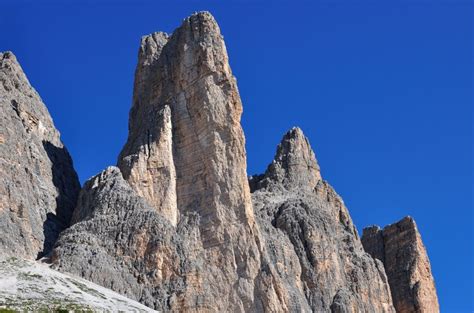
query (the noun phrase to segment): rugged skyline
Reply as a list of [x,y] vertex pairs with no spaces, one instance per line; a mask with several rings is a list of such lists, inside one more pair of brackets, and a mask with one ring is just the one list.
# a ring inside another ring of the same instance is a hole
[[387,225],[407,215],[413,216],[427,246],[438,289],[441,309],[452,311],[471,311],[474,297],[472,285],[472,245],[472,141],[472,37],[472,1],[356,1],[339,1],[337,5],[322,1],[234,2],[168,2],[165,7],[154,1],[110,5],[110,0],[92,4],[63,4],[58,1],[5,1],[0,13],[1,38],[0,51],[13,51],[33,85],[45,102],[73,159],[81,184],[115,162],[128,136],[127,118],[130,107],[137,50],[141,36],[158,30],[172,32],[184,17],[197,10],[210,10],[219,22],[225,37],[232,68],[237,79],[244,107],[242,125],[245,132],[248,170],[249,175],[263,173],[283,134],[294,126],[301,127],[316,151],[323,175],[344,199],[360,234],[364,225]]
[[[318,311],[347,312],[438,312],[437,296],[427,255],[414,221],[410,217],[382,230],[371,228],[365,232],[362,242],[342,199],[322,176],[315,154],[301,129],[293,128],[286,133],[265,173],[247,178],[245,140],[241,124],[242,105],[236,82],[229,65],[227,51],[219,26],[210,12],[199,12],[188,17],[172,34],[156,33],[143,37],[140,47],[134,87],[134,97],[129,118],[129,137],[118,159],[118,167],[109,167],[88,181],[78,195],[77,176],[44,104],[31,87],[12,53],[1,53],[2,95],[2,116],[7,122],[2,125],[0,153],[5,157],[15,155],[40,141],[38,148],[28,150],[25,165],[12,166],[15,162],[3,162],[2,171],[11,174],[0,182],[5,190],[0,218],[7,237],[2,243],[1,257],[39,258],[61,272],[76,275],[103,286],[160,311],[224,311],[269,312]],[[52,193],[56,200],[50,207],[18,201],[16,193],[27,193],[34,201]],[[28,238],[27,228],[44,236],[18,243],[12,227],[21,229],[19,237]],[[36,187],[49,184],[55,187],[38,191]],[[62,151],[58,154],[50,152],[52,145]],[[52,227],[50,220],[62,222]]]

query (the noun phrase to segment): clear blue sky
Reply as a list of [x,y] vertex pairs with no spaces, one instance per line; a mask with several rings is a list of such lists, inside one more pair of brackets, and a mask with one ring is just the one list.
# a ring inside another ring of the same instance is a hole
[[294,125],[301,126],[316,152],[324,176],[343,197],[358,228],[372,224],[386,225],[410,214],[416,219],[429,253],[443,312],[472,312],[473,188],[473,130],[472,125],[473,111],[473,47],[472,2],[459,0],[376,1],[250,2],[180,2],[140,1],[135,4],[96,4],[92,1],[53,5],[34,1],[17,4],[0,0],[0,50],[11,50],[16,54],[29,78],[46,103],[71,153],[82,182],[113,163],[127,137],[127,124],[138,45],[141,35],[160,30],[172,32],[190,12],[209,9],[219,22],[226,41],[232,67],[238,82],[244,106],[243,125],[246,134],[249,174],[262,172],[271,160],[281,136]]

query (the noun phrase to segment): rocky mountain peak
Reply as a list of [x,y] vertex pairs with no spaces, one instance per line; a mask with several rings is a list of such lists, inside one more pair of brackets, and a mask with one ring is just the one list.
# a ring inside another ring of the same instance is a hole
[[5,254],[30,259],[50,252],[51,268],[92,281],[157,310],[170,312],[395,312],[394,304],[399,312],[436,312],[438,307],[427,256],[414,221],[408,218],[382,229],[375,227],[365,231],[362,244],[344,201],[321,176],[319,166],[308,140],[299,128],[293,128],[284,135],[273,160],[264,174],[250,178],[251,194],[246,175],[245,137],[240,123],[242,105],[236,82],[229,65],[226,48],[217,23],[209,12],[198,12],[185,19],[172,34],[157,32],[143,37],[140,42],[129,121],[129,136],[118,158],[117,167],[109,167],[85,183],[78,197],[79,187],[70,157],[62,143],[46,108],[11,53],[0,53],[0,231],[0,259]]
[[314,153],[307,138],[299,127],[292,127],[283,137],[277,149],[274,159],[267,169],[264,175],[252,177],[250,180],[251,189],[253,190],[272,185],[277,185],[285,187],[287,189],[301,188],[313,190],[322,179],[319,166]]
[[[217,304],[218,295],[227,296],[231,294],[238,300],[232,301],[231,306],[249,309],[254,291],[252,286],[259,267],[260,247],[246,175],[245,140],[240,122],[242,106],[235,79],[229,66],[226,48],[215,19],[207,12],[200,12],[190,16],[168,37],[162,33],[156,33],[142,39],[135,79],[133,101],[129,119],[129,137],[118,159],[118,165],[125,179],[137,194],[143,198],[174,226],[191,214],[199,216],[200,237],[209,263],[213,268],[206,273],[208,284],[222,289],[212,294],[213,303]],[[232,259],[236,261],[221,265],[222,259]]]
[[[235,80],[229,67],[226,49],[218,26],[211,14],[207,12],[199,12],[185,19],[180,27],[169,36],[160,32],[143,37],[141,42],[135,80],[133,101],[129,119],[129,137],[119,157],[118,164],[125,178],[140,196],[144,198],[176,226],[180,212],[214,207],[221,200],[215,201],[223,186],[228,186],[230,194],[241,195],[237,211],[222,216],[228,216],[244,214],[251,220],[250,196],[245,183],[246,165],[243,132],[240,125],[242,107]],[[209,190],[209,198],[202,195],[203,190]],[[220,186],[218,181],[225,178],[226,182]],[[208,222],[217,220],[209,217]]]
[[165,46],[170,36],[164,32],[155,32],[151,34],[146,35],[141,38],[141,42],[139,50],[138,63],[142,65],[151,65],[159,56],[163,47]]

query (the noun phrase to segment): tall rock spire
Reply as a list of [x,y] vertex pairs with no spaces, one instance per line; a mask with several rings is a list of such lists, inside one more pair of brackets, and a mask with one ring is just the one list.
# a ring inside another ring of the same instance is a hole
[[[180,27],[169,36],[163,33],[156,33],[142,38],[135,80],[134,96],[129,121],[129,137],[118,159],[118,166],[131,187],[173,225],[177,225],[180,218],[190,214],[197,214],[199,218],[200,237],[208,259],[207,288],[214,288],[212,302],[223,310],[231,309],[248,310],[252,304],[254,291],[254,281],[260,265],[260,250],[257,227],[255,223],[246,172],[245,140],[240,122],[242,111],[242,106],[235,79],[229,66],[227,52],[219,27],[210,13],[201,11],[185,19]],[[234,297],[236,301],[226,302],[226,306],[219,306],[219,294],[223,297]]]
[[381,230],[378,226],[366,227],[363,232],[362,241],[365,250],[375,258],[380,260],[384,263],[385,269],[391,289],[394,305],[397,311],[401,313],[414,312],[439,312],[439,305],[434,281],[428,256],[415,222],[412,217],[406,217],[398,222],[387,226]]
[[68,226],[76,201],[80,186],[69,154],[60,139],[60,135],[54,125],[51,117],[40,97],[30,84],[15,56],[10,52],[0,53],[0,227],[2,234],[0,241],[0,255],[13,255],[17,257],[34,258],[47,254],[52,247],[61,230]]
[[[86,183],[74,216],[76,224],[64,232],[54,251],[54,261],[56,267],[91,279],[163,311],[224,312],[312,312],[394,312],[391,294],[383,264],[365,252],[355,227],[341,198],[327,182],[322,180],[316,157],[307,139],[299,128],[294,128],[284,135],[273,160],[264,174],[251,179],[252,195],[246,177],[245,140],[240,122],[242,106],[235,80],[230,69],[224,42],[214,18],[206,11],[189,16],[170,36],[157,32],[142,39],[135,79],[133,103],[129,119],[129,137],[118,159],[118,168],[110,168]],[[112,267],[117,276],[91,270],[89,264],[96,264],[96,268]],[[82,238],[80,243],[74,243],[74,238]]]
[[202,215],[202,231],[207,232],[210,246],[224,239],[224,232],[219,226],[225,219],[236,219],[253,223],[250,195],[246,181],[246,171],[245,142],[240,122],[242,107],[235,79],[230,69],[226,49],[218,25],[209,13],[201,12],[191,16],[169,37],[161,32],[142,38],[135,80],[134,100],[130,114],[129,128],[129,138],[119,158],[118,165],[125,177],[136,191],[175,225],[180,212],[197,211]]
[[139,50],[137,66],[135,76],[133,103],[129,120],[129,138],[119,157],[119,165],[124,177],[138,194],[146,200],[169,220],[172,225],[176,226],[178,219],[178,214],[176,192],[176,173],[173,159],[172,146],[172,132],[171,111],[169,105],[158,105],[154,104],[153,85],[154,79],[157,74],[157,64],[162,50],[168,39],[168,34],[157,32],[142,38]]

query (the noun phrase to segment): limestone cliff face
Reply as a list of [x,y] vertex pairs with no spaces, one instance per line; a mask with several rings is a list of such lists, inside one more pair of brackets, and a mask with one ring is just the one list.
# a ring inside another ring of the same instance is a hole
[[[84,277],[163,311],[235,311],[276,312],[326,310],[357,312],[360,308],[370,311],[393,311],[390,295],[381,264],[378,269],[376,262],[363,252],[345,207],[341,206],[337,196],[321,179],[315,157],[300,129],[293,129],[281,144],[276,158],[263,178],[255,184],[262,189],[254,199],[257,206],[264,205],[268,215],[275,214],[275,221],[262,218],[256,223],[246,171],[245,141],[240,123],[242,107],[235,80],[231,73],[223,40],[216,22],[208,12],[193,14],[171,35],[156,33],[142,39],[136,73],[134,97],[129,122],[129,137],[118,161],[119,170],[113,167],[85,184],[74,214],[74,225],[62,234],[54,252],[55,267]],[[312,254],[311,258],[326,252],[327,246],[337,243],[325,265],[315,269],[306,255]],[[318,206],[325,206],[324,225],[319,226],[311,214],[317,215]],[[300,204],[306,198],[314,213],[299,216]],[[278,213],[272,211],[274,202],[291,207]],[[319,232],[300,234],[310,227],[326,229]],[[275,238],[261,233],[260,228],[271,228]],[[97,270],[112,266],[113,272]],[[352,260],[350,267],[345,265],[347,257]],[[308,226],[298,219],[308,219]],[[313,239],[312,250],[307,246]],[[329,200],[339,204],[328,205]]]
[[153,78],[157,70],[155,65],[163,47],[167,43],[168,37],[165,33],[157,33],[143,37],[139,51],[139,57],[135,77],[133,104],[129,122],[129,138],[119,157],[118,164],[125,178],[136,192],[145,199],[168,219],[172,225],[176,226],[178,218],[176,187],[176,173],[173,156],[171,110],[169,105],[156,105],[152,96],[153,84]]
[[[245,310],[253,299],[253,282],[258,270],[260,256],[257,238],[257,234],[246,176],[246,165],[245,142],[240,122],[242,107],[235,80],[229,67],[227,53],[218,25],[209,13],[202,12],[185,19],[182,25],[169,37],[161,33],[151,35],[143,39],[140,49],[133,105],[130,114],[130,136],[119,159],[119,166],[132,187],[174,225],[178,216],[196,212],[200,218],[199,224],[201,240],[210,264],[216,267],[203,283],[213,289],[213,301],[204,305],[216,305],[220,297],[232,297],[232,305]],[[165,111],[165,127],[158,127],[161,114]],[[146,166],[141,166],[144,156],[140,155],[145,142]],[[164,197],[160,197],[160,190],[166,190]],[[163,164],[153,164],[164,159]]]
[[80,187],[70,156],[60,140],[60,136],[54,125],[50,115],[38,94],[31,86],[16,58],[11,52],[0,53],[0,229],[2,234],[0,238],[0,256],[14,256],[32,259],[43,255],[51,249],[58,235],[69,223]]
[[223,227],[218,226],[224,222],[238,220],[249,225],[253,223],[250,195],[246,181],[246,169],[245,142],[240,122],[242,107],[236,83],[229,66],[226,49],[218,25],[209,13],[200,13],[189,17],[170,37],[162,32],[143,37],[139,53],[139,59],[135,79],[134,100],[130,114],[128,140],[119,158],[118,166],[134,189],[160,211],[169,210],[164,213],[174,225],[179,212],[197,211],[204,217],[201,228],[207,235],[207,245],[212,246],[223,242],[225,236]]
[[415,222],[411,217],[406,217],[398,222],[381,229],[377,226],[365,228],[363,232],[362,240],[365,250],[375,258],[380,260],[384,263],[385,269],[391,289],[394,305],[398,312],[439,312],[439,305],[434,281],[428,256]]
[[[265,306],[281,307],[281,299],[275,290],[276,278],[264,278],[260,272],[265,253],[254,217],[246,172],[245,142],[240,122],[242,106],[234,77],[231,72],[223,39],[214,18],[208,13],[202,12],[185,19],[180,27],[171,35],[156,33],[142,39],[135,81],[135,89],[129,124],[129,137],[117,163],[125,180],[148,207],[154,208],[156,215],[168,222],[150,226],[147,221],[132,218],[144,233],[145,243],[158,247],[162,245],[158,234],[167,231],[179,236],[179,231],[189,218],[196,220],[198,241],[192,245],[193,249],[189,258],[175,259],[165,264],[167,272],[174,273],[186,282],[180,283],[186,291],[169,287],[160,275],[157,279],[139,260],[138,272],[153,286],[160,284],[166,291],[166,297],[150,297],[137,290],[131,295],[162,310],[184,310],[249,311],[255,308],[255,294],[266,292]],[[81,275],[88,266],[84,261],[97,258],[85,253],[81,263],[67,252],[78,248],[76,243],[66,240],[66,232],[57,247],[55,259],[58,267]],[[97,200],[82,201],[82,195],[74,215],[76,223],[70,231],[79,231],[86,222],[85,217],[92,215],[91,223],[103,216],[96,205],[90,206],[84,204]],[[136,242],[118,243],[125,260],[134,259]],[[168,258],[166,254],[170,249],[179,249],[172,241],[156,252],[157,259]],[[130,200],[111,200],[118,211],[136,210],[128,207]],[[118,288],[115,282],[91,274],[89,278],[113,288]],[[107,237],[112,231],[97,227],[90,231],[97,238]],[[183,261],[202,268],[190,274],[183,273]],[[85,199],[95,199],[88,184],[85,191]],[[113,226],[116,233],[125,228],[126,221]],[[106,250],[110,259],[116,259],[116,251]],[[167,301],[171,297],[180,303]],[[154,260],[155,266],[162,261]]]
[[132,106],[129,118],[129,137],[118,158],[117,167],[110,167],[89,180],[80,191],[70,158],[62,143],[46,109],[10,53],[0,54],[0,229],[4,235],[0,237],[0,257],[4,254],[31,258],[50,252],[53,268],[85,278],[163,312],[396,312],[430,312],[437,309],[436,294],[423,244],[412,220],[400,222],[383,230],[373,229],[364,232],[365,251],[348,211],[341,198],[321,176],[319,165],[307,138],[299,128],[293,128],[284,136],[266,173],[246,179],[245,140],[240,122],[242,106],[235,79],[229,66],[226,48],[217,23],[208,12],[200,12],[188,17],[171,35],[156,33],[143,37],[139,49]]
[[153,308],[163,311],[185,311],[191,308],[204,310],[208,304],[203,303],[204,299],[200,294],[205,292],[201,277],[207,270],[198,226],[199,216],[192,214],[182,217],[179,224],[175,227],[135,192],[123,178],[119,168],[110,167],[86,182],[80,194],[77,208],[73,218],[74,224],[62,233],[52,256],[53,267],[58,270],[74,274],[113,290]]
[[[299,128],[293,128],[283,138],[277,149],[276,156],[264,175],[250,178],[253,192],[252,196],[255,210],[271,261],[275,266],[280,277],[289,284],[295,286],[294,290],[305,297],[307,308],[314,312],[394,312],[387,279],[381,262],[373,259],[364,252],[355,227],[342,200],[327,182],[322,180],[316,159],[307,139]],[[296,306],[289,311],[299,311]]]

